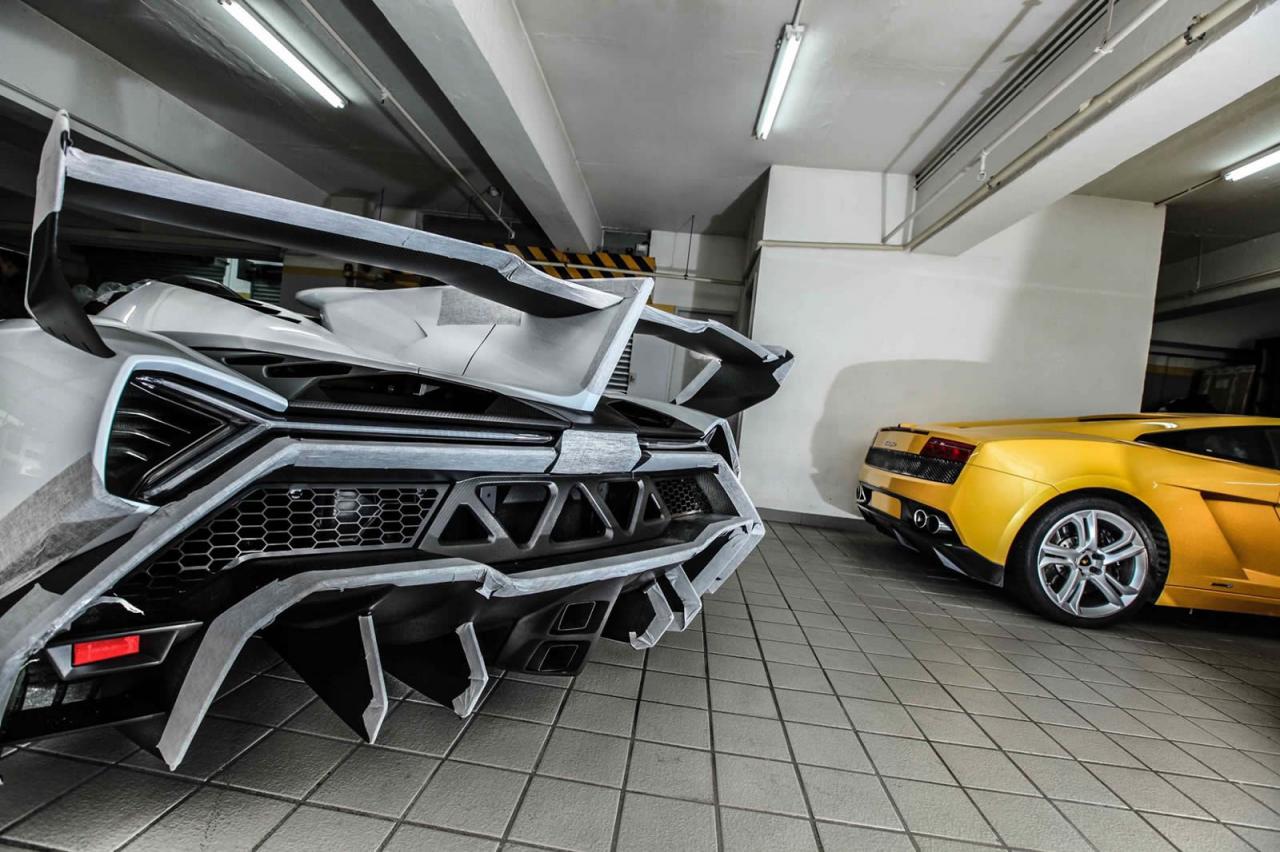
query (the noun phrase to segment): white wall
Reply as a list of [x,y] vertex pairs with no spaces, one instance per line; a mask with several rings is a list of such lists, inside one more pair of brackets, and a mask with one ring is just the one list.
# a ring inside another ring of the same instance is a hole
[[[745,414],[742,444],[745,483],[758,505],[766,508],[841,517],[852,516],[856,472],[876,427],[903,421],[1081,414],[1136,409],[1141,399],[1163,225],[1163,210],[1141,203],[1071,195],[957,257],[878,251],[767,247],[761,250],[752,332],[758,341],[788,346],[797,362],[779,394]],[[764,236],[782,232],[803,240],[804,222],[769,222],[770,215],[831,215],[819,175],[801,176],[816,197],[809,203],[774,207],[780,188],[797,170],[773,170]],[[869,188],[862,201],[879,211],[881,199]],[[864,211],[850,218],[866,229],[870,218]],[[850,230],[840,232],[847,242],[861,239]]]

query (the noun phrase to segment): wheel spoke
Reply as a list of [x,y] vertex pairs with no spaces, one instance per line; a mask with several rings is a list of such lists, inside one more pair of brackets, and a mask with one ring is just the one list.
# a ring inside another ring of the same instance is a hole
[[1080,602],[1085,586],[1085,578],[1079,568],[1073,566],[1062,586],[1055,594],[1056,602],[1063,608],[1078,615]]
[[1113,579],[1109,575],[1103,574],[1089,576],[1089,580],[1103,595],[1106,599],[1108,604],[1115,607],[1123,607],[1123,602],[1118,592],[1109,581]]
[[1135,557],[1145,552],[1145,546],[1140,542],[1132,542],[1118,550],[1108,548],[1103,550],[1103,566],[1110,566],[1127,560]]
[[1101,575],[1102,580],[1120,596],[1130,596],[1135,595],[1140,591],[1137,587],[1121,582],[1117,577],[1105,572]]
[[1088,510],[1078,514],[1075,519],[1080,532],[1080,539],[1077,546],[1082,552],[1096,547],[1098,539],[1098,518],[1096,510]]
[[1058,564],[1074,564],[1078,556],[1075,550],[1055,544],[1043,544],[1040,550],[1041,554],[1041,566],[1047,563]]

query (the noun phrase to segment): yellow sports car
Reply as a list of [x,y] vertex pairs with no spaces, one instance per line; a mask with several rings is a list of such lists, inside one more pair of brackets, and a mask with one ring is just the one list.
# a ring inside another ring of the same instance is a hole
[[1057,621],[1082,627],[1109,625],[1149,604],[1280,616],[1280,419],[1242,416],[1142,414],[897,426],[880,429],[861,469],[856,499],[864,519],[911,548],[936,556],[946,567],[976,579],[1011,589],[1032,608]]

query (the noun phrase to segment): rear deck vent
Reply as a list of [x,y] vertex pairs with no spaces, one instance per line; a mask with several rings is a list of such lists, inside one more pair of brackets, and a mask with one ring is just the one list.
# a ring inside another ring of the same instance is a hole
[[133,498],[205,447],[211,446],[236,428],[237,423],[194,401],[185,401],[166,391],[144,376],[134,376],[122,394],[110,430],[106,454],[105,479],[108,490],[118,496]]

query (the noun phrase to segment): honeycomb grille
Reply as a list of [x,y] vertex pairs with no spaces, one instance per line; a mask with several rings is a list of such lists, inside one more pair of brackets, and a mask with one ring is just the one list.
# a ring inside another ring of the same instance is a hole
[[941,483],[950,484],[955,483],[965,463],[945,459],[931,458],[902,451],[879,448],[872,448],[868,452],[864,462],[869,466],[895,473]]
[[416,540],[444,488],[440,487],[373,487],[273,486],[256,489],[229,506],[169,548],[149,566],[125,579],[117,593],[153,602],[168,601],[201,586],[243,558],[257,555],[302,551],[408,546]]
[[708,498],[694,477],[677,477],[673,478],[656,479],[652,482],[671,515],[676,516],[681,515],[710,513],[711,507]]

